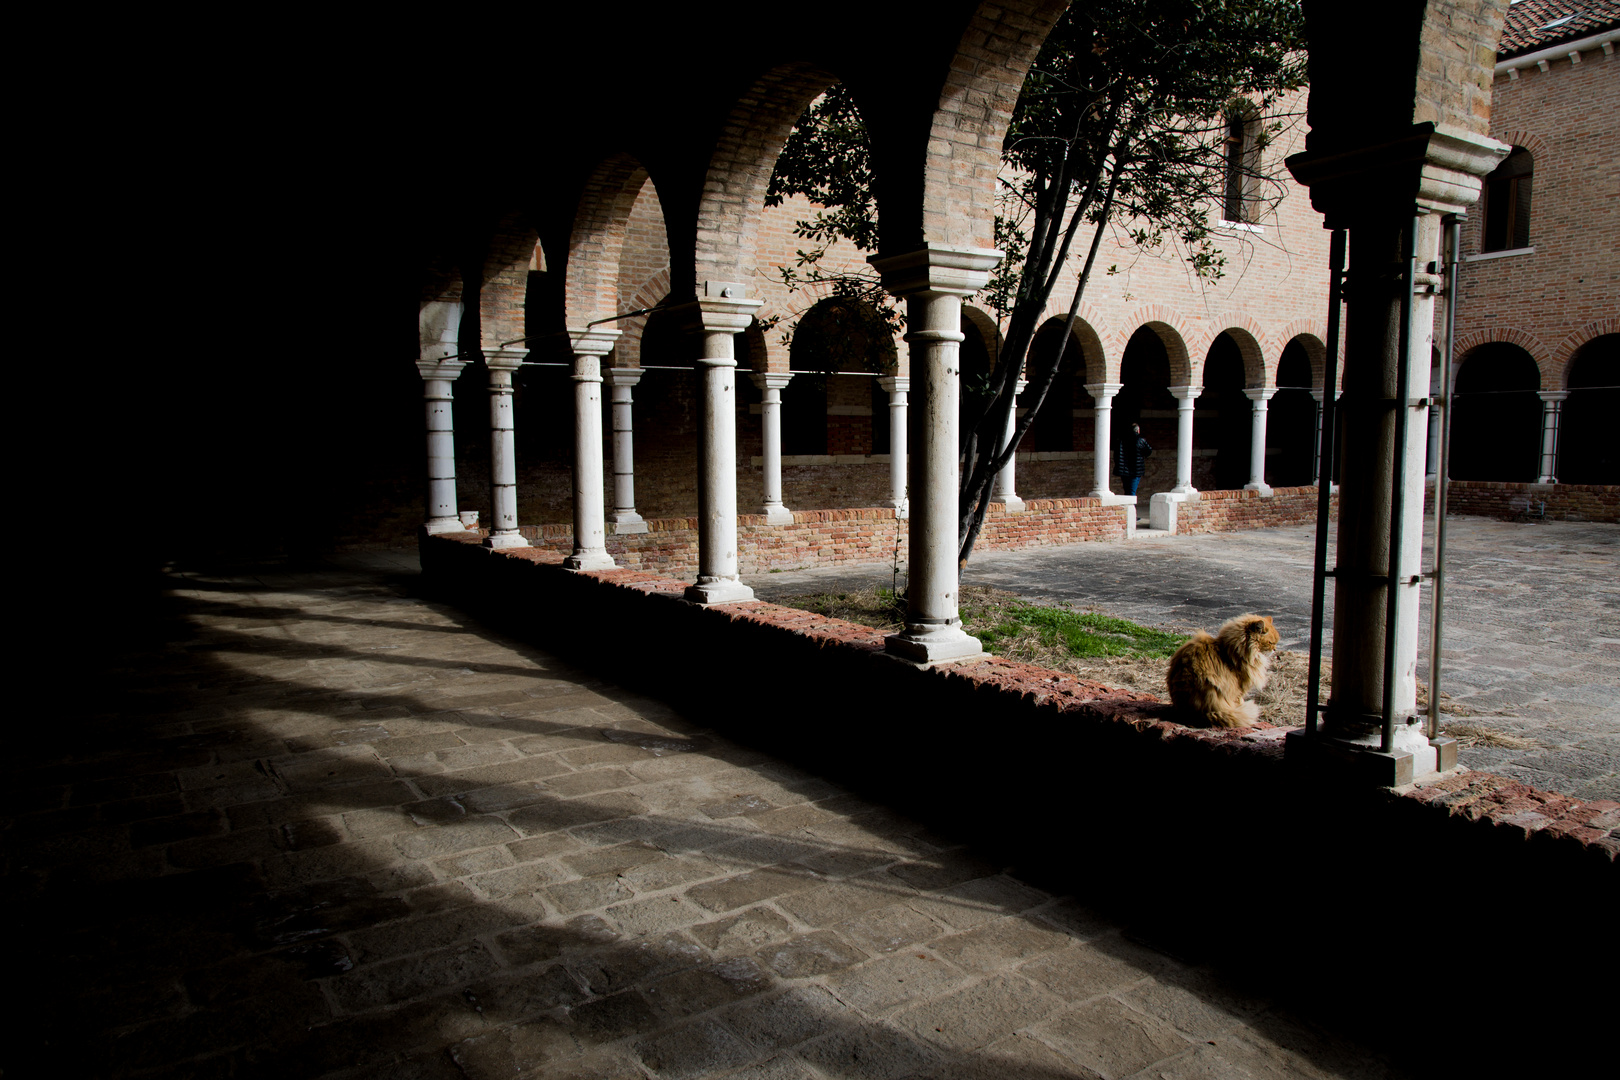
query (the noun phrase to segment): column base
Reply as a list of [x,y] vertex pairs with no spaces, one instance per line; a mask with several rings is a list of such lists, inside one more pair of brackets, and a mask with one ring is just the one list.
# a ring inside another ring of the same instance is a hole
[[616,512],[610,520],[614,533],[626,535],[648,533],[649,529],[643,517],[638,513],[632,510]]
[[618,565],[611,556],[604,551],[577,551],[564,559],[563,564],[564,568],[573,571],[591,571],[619,569]]
[[435,535],[441,533],[467,531],[465,526],[457,518],[451,517],[431,519],[423,523],[422,530],[429,535]]
[[1267,484],[1261,482],[1246,484],[1242,490],[1249,491],[1255,491],[1262,497],[1271,497],[1273,494],[1273,489]]
[[1183,501],[1196,501],[1200,494],[1199,490],[1190,484],[1185,485],[1177,485],[1170,490],[1169,494],[1177,495],[1183,497]]
[[792,524],[794,520],[791,511],[780,503],[773,506],[767,505],[759,511],[766,519],[768,525],[783,525]]
[[1003,505],[1006,513],[1015,513],[1024,511],[1026,507],[1025,502],[1015,495],[997,496],[992,495],[989,503]]
[[885,637],[885,647],[888,654],[918,663],[929,663],[971,658],[983,654],[983,647],[979,640],[969,635],[958,625],[908,627],[905,632]]
[[909,518],[909,500],[903,500],[896,502],[891,500],[888,504],[895,512],[896,518],[904,520]]
[[702,605],[711,605],[753,601],[755,597],[753,590],[737,579],[722,579],[697,582],[687,587],[684,593],[684,600]]
[[484,539],[483,546],[489,549],[495,550],[524,547],[530,546],[530,542],[515,530],[509,532],[495,533]]
[[1433,779],[1457,769],[1457,742],[1446,735],[1429,740],[1420,724],[1397,727],[1394,749],[1387,753],[1379,750],[1380,738],[1378,734],[1330,736],[1322,733],[1313,739],[1302,729],[1289,732],[1285,737],[1285,756],[1290,765],[1312,770],[1333,779],[1371,786],[1396,787]]
[[1178,508],[1181,503],[1193,500],[1180,491],[1154,493],[1150,498],[1149,517],[1149,527],[1154,530],[1164,531],[1173,535],[1177,532],[1178,518]]

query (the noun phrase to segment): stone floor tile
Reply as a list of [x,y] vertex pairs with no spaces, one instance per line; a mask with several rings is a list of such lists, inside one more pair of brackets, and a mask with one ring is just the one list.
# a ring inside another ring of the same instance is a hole
[[838,932],[869,953],[878,954],[891,953],[915,944],[927,943],[945,932],[939,924],[904,903],[897,903],[875,910],[834,925]]
[[783,978],[792,979],[826,974],[849,967],[866,958],[866,954],[830,931],[823,930],[795,937],[782,944],[767,946],[755,954],[761,961]]
[[1023,964],[1019,969],[1022,974],[1070,1001],[1078,1001],[1122,990],[1143,981],[1150,975],[1176,968],[1173,962],[1159,954],[1130,942],[1116,934],[1098,942],[1080,943],[1042,955]]
[[779,913],[768,907],[761,906],[752,908],[739,914],[689,927],[688,933],[714,952],[723,955],[754,952],[761,946],[785,941],[796,933],[793,925]]
[[826,980],[827,988],[843,1002],[869,1016],[881,1016],[897,1009],[912,1006],[961,986],[967,979],[963,972],[924,950],[908,949],[878,956],[867,962],[831,976]]
[[1030,1034],[1081,1065],[1109,1077],[1128,1076],[1160,1061],[1183,1054],[1194,1044],[1165,1021],[1133,1011],[1114,999],[1105,997],[1088,1001],[1030,1027]]
[[920,1003],[896,1014],[892,1022],[900,1028],[914,1033],[921,1039],[958,1051],[973,1050],[1035,1024],[1064,1007],[1062,999],[1017,974],[999,974]]
[[662,1080],[687,1080],[691,1078],[708,1077],[746,1063],[757,1056],[757,1051],[716,1021],[704,1019],[643,1039],[636,1044],[635,1050],[644,1066]]
[[816,886],[819,880],[808,871],[795,867],[769,866],[716,881],[700,883],[688,889],[685,895],[701,908],[713,913],[723,913],[776,897],[780,897]]

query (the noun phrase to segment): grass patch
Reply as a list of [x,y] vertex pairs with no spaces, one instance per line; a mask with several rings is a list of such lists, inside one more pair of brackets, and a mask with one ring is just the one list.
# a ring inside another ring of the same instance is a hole
[[1072,656],[1080,658],[1110,657],[1169,658],[1186,639],[1184,635],[1158,630],[1099,613],[1021,603],[1006,606],[993,626],[983,629],[969,629],[989,648],[1033,632],[1043,646],[1064,648]]

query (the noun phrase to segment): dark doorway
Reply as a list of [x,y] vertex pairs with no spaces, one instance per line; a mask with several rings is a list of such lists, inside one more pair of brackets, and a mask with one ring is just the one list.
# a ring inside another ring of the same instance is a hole
[[1580,348],[1571,360],[1566,385],[1571,392],[1563,405],[1559,437],[1557,478],[1564,483],[1587,484],[1620,484],[1620,443],[1607,427],[1620,412],[1620,334],[1607,334],[1594,339]]
[[1195,442],[1215,451],[1210,486],[1213,490],[1237,490],[1246,486],[1250,473],[1252,422],[1252,406],[1245,394],[1246,376],[1243,358],[1237,341],[1228,333],[1222,333],[1212,344],[1205,361],[1203,391],[1197,403],[1196,423],[1199,434]]
[[1452,479],[1506,482],[1533,482],[1539,474],[1542,404],[1537,394],[1541,378],[1536,363],[1522,347],[1503,342],[1485,344],[1469,353],[1457,375],[1451,437],[1450,474]]
[[1296,338],[1286,346],[1280,359],[1277,378],[1278,390],[1269,405],[1267,431],[1267,482],[1276,487],[1310,485],[1314,480],[1316,421],[1316,403],[1311,394],[1313,374],[1309,356],[1303,344]]

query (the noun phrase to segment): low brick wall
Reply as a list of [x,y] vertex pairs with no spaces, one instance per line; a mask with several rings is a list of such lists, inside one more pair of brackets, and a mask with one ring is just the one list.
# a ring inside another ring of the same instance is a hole
[[[1275,487],[1271,496],[1262,498],[1257,492],[1241,490],[1201,491],[1197,500],[1180,504],[1177,510],[1177,533],[1208,533],[1315,523],[1318,511],[1318,487]],[[1337,517],[1338,495],[1335,491],[1330,498],[1331,513]]]
[[[727,733],[974,843],[1055,888],[1109,909],[1177,955],[1261,967],[1271,977],[1342,989],[1345,1009],[1387,1003],[1389,980],[1488,949],[1491,982],[1500,986],[1585,986],[1620,959],[1607,923],[1620,898],[1620,803],[1575,800],[1476,771],[1405,792],[1351,786],[1285,761],[1283,729],[1263,724],[1243,733],[1188,728],[1175,722],[1167,706],[1145,695],[1002,659],[928,670],[885,656],[881,634],[853,624],[759,602],[703,608],[679,600],[685,581],[641,571],[568,574],[549,548],[489,551],[460,534],[423,538],[426,587],[510,631],[602,673],[629,690],[661,698]],[[1424,1021],[1451,1038],[1489,1038],[1492,1022],[1470,993],[1423,994]],[[1602,1024],[1564,1010],[1576,1036],[1595,1039]]]
[[[890,507],[794,512],[792,524],[768,525],[763,515],[738,515],[739,572],[746,576],[767,573],[774,569],[793,569],[891,561],[906,565],[908,549],[907,524]],[[1008,515],[1000,506],[991,507],[977,545],[984,550],[1010,550],[1094,540],[1120,540],[1125,534],[1124,508],[1104,505],[1097,498],[1031,501],[1024,512]],[[604,546],[624,568],[676,574],[695,572],[697,565],[697,519],[673,518],[649,521],[647,534],[609,534]],[[520,527],[520,532],[534,544],[562,554],[572,551],[572,525],[548,524]]]
[[[1447,505],[1448,515],[1479,516],[1512,520],[1526,517],[1559,520],[1620,523],[1620,485],[1541,484],[1453,480],[1448,484]],[[1433,509],[1431,492],[1428,508]]]

